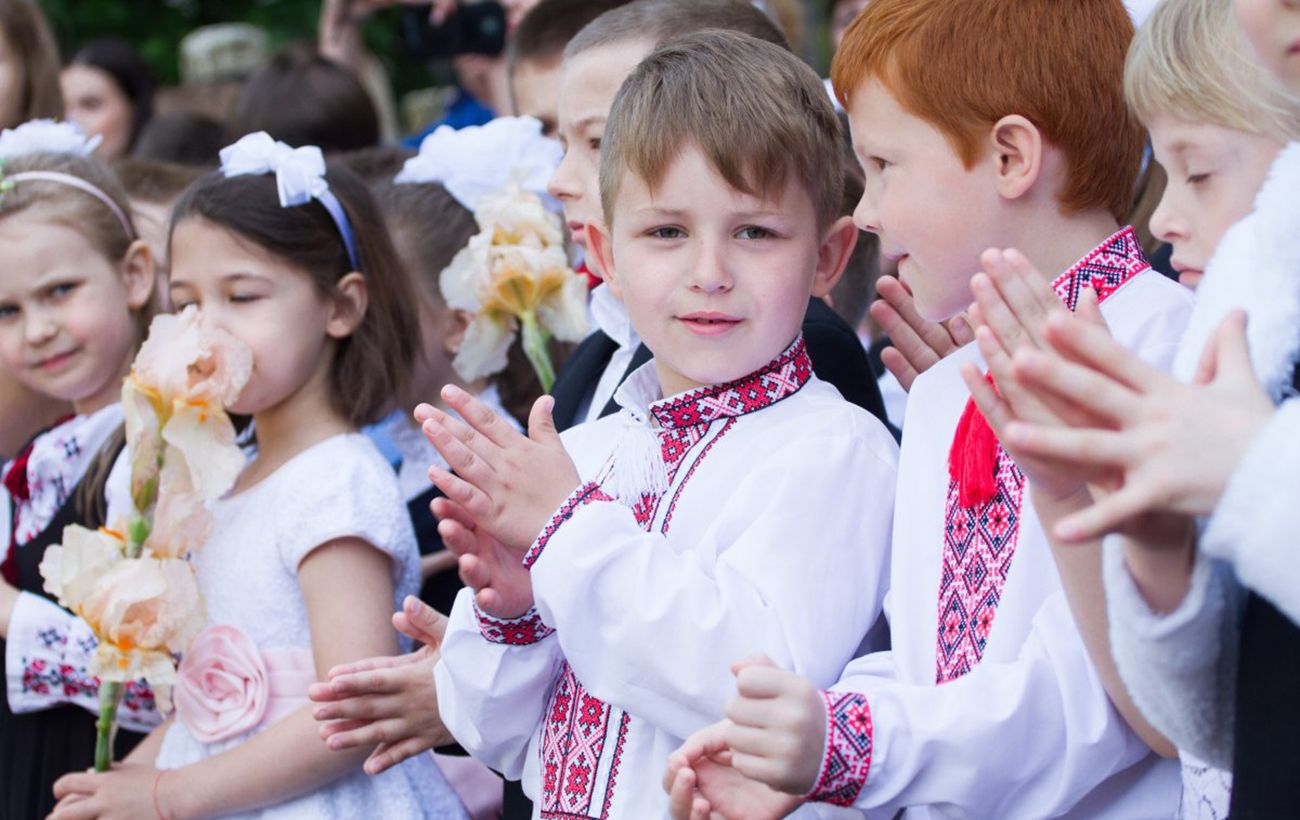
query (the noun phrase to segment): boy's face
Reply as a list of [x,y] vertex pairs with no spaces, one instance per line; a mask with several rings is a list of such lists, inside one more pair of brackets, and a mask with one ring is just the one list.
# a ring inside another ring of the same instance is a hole
[[608,45],[583,52],[564,64],[561,73],[558,103],[558,136],[565,149],[564,159],[551,180],[547,189],[562,203],[567,223],[576,244],[587,248],[586,224],[602,220],[599,186],[600,145],[612,103],[622,83],[635,67],[652,49],[652,44],[632,42]]
[[561,66],[559,58],[549,63],[527,60],[518,62],[511,77],[511,87],[516,115],[533,117],[543,123],[543,136],[554,137],[557,130],[557,103]]
[[1288,86],[1293,92],[1300,93],[1300,0],[1234,0],[1236,15],[1242,29],[1255,50],[1262,64]]
[[896,262],[900,280],[912,292],[919,314],[932,321],[944,321],[966,308],[970,302],[969,279],[979,268],[979,254],[997,242],[999,215],[1002,211],[993,159],[983,154],[969,171],[944,135],[927,122],[903,110],[890,92],[875,79],[867,79],[852,93],[848,114],[855,152],[865,172],[865,193],[853,217],[859,228],[878,234],[885,263]]
[[1148,125],[1156,158],[1167,172],[1168,183],[1158,207],[1151,217],[1151,229],[1154,235],[1174,246],[1172,265],[1179,273],[1179,282],[1195,289],[1216,247],[1229,227],[1250,213],[1254,199],[1282,145],[1278,140],[1204,123],[1189,123],[1166,113],[1149,118]]
[[823,243],[809,192],[792,174],[780,194],[757,196],[736,191],[721,177],[699,150],[692,146],[681,149],[653,190],[635,174],[626,173],[615,204],[612,236],[597,228],[591,235],[592,246],[615,293],[623,299],[634,327],[653,353],[665,397],[701,386],[736,380],[766,365],[794,340],[801,326],[810,294],[824,295],[838,273],[838,258],[828,261],[835,251],[822,252]]

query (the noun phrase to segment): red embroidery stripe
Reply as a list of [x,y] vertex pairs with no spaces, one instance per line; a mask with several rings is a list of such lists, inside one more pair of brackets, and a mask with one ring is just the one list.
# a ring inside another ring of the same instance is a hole
[[866,697],[860,693],[821,691],[827,712],[825,745],[822,763],[814,786],[807,796],[807,800],[845,807],[852,806],[865,785],[870,771],[873,740],[873,727],[871,713]]

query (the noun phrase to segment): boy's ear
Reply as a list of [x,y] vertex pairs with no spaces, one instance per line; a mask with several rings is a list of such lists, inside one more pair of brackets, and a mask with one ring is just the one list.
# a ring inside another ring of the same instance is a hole
[[812,285],[811,295],[820,298],[827,296],[843,274],[859,238],[859,232],[851,216],[843,216],[835,221],[825,233],[819,248],[817,266]]
[[1032,189],[1042,173],[1044,146],[1042,134],[1034,124],[1021,115],[1007,115],[993,125],[990,137],[997,164],[997,185],[999,194],[1007,200],[1018,199]]
[[368,286],[363,274],[352,270],[338,281],[333,301],[333,306],[326,325],[326,332],[331,338],[340,339],[350,336],[362,322],[368,306]]
[[144,240],[137,239],[130,244],[121,262],[121,268],[127,292],[128,307],[133,311],[142,309],[150,303],[157,285],[156,264],[150,245]]
[[622,293],[616,278],[612,244],[611,234],[602,223],[593,221],[586,224],[586,231],[589,251],[598,268],[599,273],[616,297],[622,299]]

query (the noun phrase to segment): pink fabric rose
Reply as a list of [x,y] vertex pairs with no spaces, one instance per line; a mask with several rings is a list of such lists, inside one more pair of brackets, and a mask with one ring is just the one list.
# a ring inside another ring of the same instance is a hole
[[311,652],[304,649],[287,649],[262,652],[242,630],[231,625],[209,627],[197,637],[184,656],[178,670],[179,678],[173,695],[177,716],[195,738],[203,743],[213,743],[231,738],[264,724],[271,725],[307,703],[306,692],[316,676]]

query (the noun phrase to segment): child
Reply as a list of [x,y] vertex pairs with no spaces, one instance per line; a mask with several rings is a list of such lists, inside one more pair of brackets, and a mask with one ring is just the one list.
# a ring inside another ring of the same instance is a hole
[[[1151,223],[1154,235],[1172,245],[1172,257],[1183,284],[1196,288],[1226,229],[1249,213],[1254,196],[1289,134],[1300,136],[1300,119],[1251,60],[1232,15],[1230,0],[1165,0],[1139,32],[1129,53],[1125,74],[1126,97],[1137,114],[1149,126],[1156,159],[1172,173]],[[1097,636],[1088,644],[1110,694],[1127,718],[1133,712],[1133,692],[1144,716],[1130,722],[1141,732],[1148,717],[1162,727],[1177,725],[1165,713],[1166,707],[1142,680],[1133,680],[1133,657],[1157,658],[1151,650],[1127,657],[1129,684],[1121,681],[1111,657],[1100,576],[1091,572],[1073,601],[1076,618]],[[1182,817],[1227,817],[1228,773],[1210,768],[1184,751]],[[1207,316],[1207,307],[1223,302],[1227,291],[1251,290],[1258,273],[1248,272],[1232,280],[1216,277],[1192,314],[1192,329]],[[1029,288],[1014,286],[976,289],[983,313],[999,338],[1008,336],[1007,328],[999,329],[997,318],[1015,315],[1018,311],[1001,307],[999,290],[1007,290],[1007,300]],[[1087,497],[1084,481],[1088,471],[1037,467],[1066,490]],[[1060,549],[1062,576],[1070,574],[1070,556],[1080,554],[1076,545]],[[1013,416],[1025,407],[1013,390],[1004,391]],[[1020,464],[1039,464],[1012,445],[1007,447]],[[998,383],[1014,386],[1012,373],[993,373]],[[1209,739],[1213,725],[1197,720]],[[985,351],[986,360],[1007,358]],[[1131,630],[1121,630],[1118,637],[1131,639]],[[985,408],[989,419],[1000,414]],[[1229,732],[1216,733],[1225,741]],[[1177,715],[1193,711],[1178,708]],[[1023,333],[1012,326],[1011,335]]]
[[[982,366],[975,346],[966,346],[930,368],[912,384],[900,471],[891,566],[890,618],[892,649],[853,661],[832,691],[819,692],[795,675],[760,662],[738,672],[739,698],[727,707],[733,722],[695,740],[674,763],[686,763],[715,740],[731,747],[738,771],[761,780],[774,815],[806,798],[881,813],[944,813],[978,817],[1169,816],[1178,807],[1178,767],[1157,759],[1112,706],[1076,622],[1040,520],[1039,495],[1029,504],[1023,470],[1003,451],[971,401],[960,371],[966,362]],[[1133,26],[1119,0],[1000,2],[996,0],[874,0],[850,27],[831,72],[846,108],[868,184],[857,222],[879,235],[924,319],[941,322],[968,306],[970,273],[989,244],[1020,246],[1040,270],[1062,271],[1051,287],[1070,309],[1085,288],[1094,288],[1116,337],[1143,357],[1166,367],[1191,308],[1191,294],[1149,269],[1130,229],[1117,229],[1117,217],[1128,210],[1144,137],[1122,98],[1122,70]],[[690,798],[691,774],[676,786],[686,808],[723,799],[708,779],[719,773],[700,760],[698,802]],[[980,49],[951,49],[950,31],[980,30]]]
[[542,123],[544,136],[555,136],[558,127],[557,100],[564,50],[569,41],[587,25],[608,11],[626,4],[628,0],[541,0],[525,14],[511,36],[507,54],[507,64],[511,96],[516,116],[533,117]]
[[[565,159],[552,181],[550,190],[562,202],[575,244],[586,248],[587,224],[600,219],[601,203],[596,178],[602,135],[614,95],[634,66],[650,51],[707,28],[737,31],[786,47],[786,39],[770,18],[751,4],[729,0],[639,0],[603,14],[581,31],[566,47],[559,102],[560,139],[566,146]],[[650,358],[650,353],[636,335],[621,304],[604,288],[597,287],[592,293],[592,313],[597,329],[574,351],[552,390],[556,400],[555,417],[559,429],[614,413],[618,409],[612,395],[626,377]],[[809,302],[803,329],[817,375],[837,388],[847,399],[882,419],[885,412],[866,356],[852,329],[818,298]]]
[[[253,350],[253,375],[230,411],[253,417],[258,447],[229,496],[216,503],[213,532],[194,558],[211,628],[195,639],[181,664],[177,716],[151,734],[122,765],[110,773],[69,775],[58,781],[56,816],[255,816],[259,817],[462,816],[459,804],[430,759],[415,760],[376,779],[359,771],[365,753],[332,754],[319,739],[306,704],[307,686],[336,663],[399,649],[387,613],[418,581],[417,559],[409,523],[390,468],[357,429],[375,418],[406,377],[414,352],[415,326],[409,287],[372,200],[361,181],[339,167],[325,165],[317,148],[290,149],[259,132],[222,151],[222,171],[198,181],[176,204],[169,240],[172,300],[180,308],[196,306],[202,319],[233,334]],[[221,686],[242,663],[256,669],[259,655],[272,674],[262,683],[252,676]]]
[[[155,274],[148,246],[137,238],[126,197],[106,166],[87,156],[94,147],[70,127],[44,123],[31,124],[0,135],[5,189],[0,195],[0,354],[4,367],[28,389],[72,408],[74,415],[34,438],[3,470],[5,516],[3,578],[0,582],[0,622],[7,695],[0,707],[0,817],[44,817],[53,807],[52,786],[61,774],[86,768],[93,762],[98,684],[85,670],[96,643],[86,624],[48,598],[38,568],[47,546],[60,542],[65,525],[103,526],[107,469],[122,446],[120,387],[148,321]],[[119,733],[116,752],[124,753],[159,720],[150,690],[133,683],[119,713],[124,731]]]
[[203,174],[202,169],[169,163],[138,159],[126,159],[113,164],[114,172],[126,191],[131,205],[133,218],[142,239],[148,243],[152,252],[159,281],[157,297],[161,306],[167,306],[166,284],[168,276],[166,252],[167,236],[172,207],[186,188]]
[[[1293,776],[1298,760],[1286,742],[1300,722],[1283,682],[1295,678],[1300,650],[1300,607],[1288,552],[1290,516],[1283,499],[1294,495],[1294,401],[1274,413],[1269,400],[1294,394],[1298,336],[1300,248],[1296,246],[1294,191],[1300,180],[1300,162],[1294,142],[1278,156],[1249,216],[1226,232],[1206,272],[1201,299],[1179,352],[1175,374],[1194,387],[1146,370],[1092,327],[1078,330],[1093,349],[1085,357],[1050,324],[1047,340],[1070,357],[1051,356],[1016,364],[1017,381],[1052,401],[1064,396],[1079,411],[1070,424],[1083,429],[1043,431],[1023,424],[1017,432],[1027,452],[1074,469],[1117,479],[1122,489],[1057,527],[1071,541],[1119,529],[1126,537],[1107,540],[1106,581],[1116,661],[1135,699],[1182,748],[1233,771],[1232,817],[1286,816],[1299,798]],[[1277,46],[1300,31],[1300,18],[1285,3],[1237,3],[1237,12],[1260,58],[1285,80],[1289,62]],[[1237,65],[1230,99],[1260,105],[1253,116],[1268,121],[1268,111],[1290,113],[1280,121],[1294,139],[1298,109],[1278,97],[1245,66]],[[1177,538],[1158,540],[1144,523],[1153,519],[1181,523]],[[1104,402],[1122,402],[1132,410],[1098,429]],[[1220,324],[1231,309],[1246,308],[1249,327],[1237,315]],[[1209,516],[1194,531],[1189,516]]]
[[619,416],[577,427],[561,442],[550,423],[546,397],[533,407],[529,439],[509,430],[486,408],[454,388],[443,392],[472,428],[429,406],[419,409],[431,439],[460,477],[436,468],[430,474],[449,497],[436,503],[449,546],[460,553],[462,574],[473,587],[458,597],[435,672],[440,712],[458,741],[477,757],[522,782],[544,817],[652,817],[665,812],[657,774],[677,739],[716,718],[731,687],[725,657],[767,650],[817,680],[830,680],[853,654],[880,613],[882,557],[894,471],[894,443],[883,425],[814,376],[800,331],[808,295],[824,295],[838,277],[857,237],[854,226],[839,214],[840,166],[819,161],[838,152],[838,122],[814,72],[785,49],[741,34],[710,31],[652,53],[628,77],[610,113],[601,153],[602,222],[588,222],[588,244],[654,357],[618,389]]

